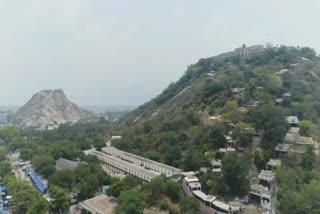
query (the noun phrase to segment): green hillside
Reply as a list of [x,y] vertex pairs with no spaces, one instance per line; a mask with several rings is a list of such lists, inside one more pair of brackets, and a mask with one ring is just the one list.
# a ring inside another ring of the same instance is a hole
[[[320,137],[320,59],[312,49],[307,48],[280,46],[282,47],[266,49],[265,53],[253,57],[242,63],[237,58],[221,61],[217,61],[212,58],[200,59],[197,63],[190,66],[182,77],[176,82],[171,84],[160,95],[131,112],[119,122],[113,132],[122,135],[123,139],[113,141],[113,145],[118,148],[181,168],[186,171],[193,170],[198,170],[202,167],[210,167],[211,159],[222,159],[223,166],[221,175],[209,173],[201,174],[201,179],[204,191],[221,197],[226,200],[230,197],[243,195],[247,194],[253,181],[261,169],[265,169],[268,161],[275,156],[274,149],[276,145],[285,143],[285,137],[290,128],[286,116],[297,116],[300,121],[300,127],[299,136],[319,141]],[[295,147],[294,153],[283,160],[283,165],[277,172],[277,192],[278,200],[277,209],[283,213],[303,213],[303,206],[320,206],[309,198],[318,196],[320,183],[319,166],[316,155],[319,151],[312,146]],[[226,155],[218,150],[227,146],[235,147],[239,152],[235,154]],[[231,146],[227,144],[229,137],[234,141]]]
[[[215,62],[212,58],[200,59],[196,64],[189,66],[182,78],[175,83],[173,83],[158,96],[130,113],[120,121],[120,131],[124,137],[123,142],[118,142],[117,146],[135,153],[142,154],[158,151],[162,154],[161,159],[167,163],[179,166],[183,165],[183,155],[172,158],[166,157],[166,153],[172,153],[172,150],[186,151],[194,146],[199,150],[212,151],[224,145],[223,135],[230,131],[229,122],[234,123],[236,127],[247,126],[254,128],[256,133],[263,133],[263,143],[266,148],[272,148],[277,143],[282,143],[288,127],[285,121],[285,116],[294,115],[298,116],[300,120],[311,120],[314,124],[319,124],[320,106],[320,86],[319,82],[320,70],[320,61],[313,50],[309,48],[296,48],[295,47],[282,47],[268,50],[264,53],[251,59],[244,63],[240,63],[237,59]],[[235,96],[232,92],[232,88],[243,88],[242,92]],[[277,98],[283,98],[282,104],[278,107],[275,102]],[[221,120],[211,120],[209,116],[218,116]],[[276,74],[283,69],[289,69],[283,74]],[[257,108],[251,107],[255,102],[260,104]],[[250,146],[250,142],[242,142],[245,147]],[[271,120],[269,124],[264,120]]]

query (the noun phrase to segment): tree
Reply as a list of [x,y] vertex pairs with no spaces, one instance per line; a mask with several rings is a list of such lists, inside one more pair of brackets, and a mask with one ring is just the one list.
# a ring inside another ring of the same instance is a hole
[[320,202],[319,204],[320,198],[320,181],[318,180],[312,180],[309,184],[305,184],[301,194],[303,203],[301,209],[305,209],[305,213],[315,214],[320,212]]
[[203,126],[199,125],[195,126],[193,126],[188,129],[188,132],[192,141],[197,144],[200,144],[203,140],[204,135],[205,137],[205,132]]
[[95,148],[100,151],[101,151],[102,148],[106,146],[106,143],[104,139],[100,137],[96,137],[93,141],[92,143]]
[[302,47],[300,50],[304,57],[309,58],[307,59],[312,59],[316,57],[316,53],[315,50],[312,49],[308,47]]
[[265,169],[267,163],[270,159],[270,154],[266,151],[260,151],[256,150],[254,153],[254,162],[256,166],[259,170],[261,170]]
[[248,176],[249,172],[249,166],[248,161],[243,158],[245,157],[238,157],[236,153],[229,153],[223,158],[222,163],[222,174],[224,182],[227,186],[231,194],[240,195],[242,195],[246,194],[249,189],[249,180]]
[[6,126],[0,129],[0,138],[4,139],[6,143],[10,143],[8,142],[13,138],[18,137],[20,134],[20,130],[14,126]]
[[0,162],[0,177],[4,177],[10,173],[12,169],[11,170],[11,166],[9,162]]
[[319,174],[313,171],[307,171],[303,169],[296,168],[287,168],[282,166],[276,170],[277,188],[277,198],[279,202],[278,208],[281,213],[288,214],[314,214],[319,213],[320,209],[319,201],[320,191],[320,180]]
[[254,99],[256,96],[257,80],[255,78],[251,78],[248,83],[245,87],[245,92],[244,96],[246,101],[249,101],[250,99]]
[[79,145],[73,143],[69,140],[63,139],[64,140],[60,140],[56,143],[51,146],[52,148],[52,157],[55,159],[63,158],[71,160],[73,160],[84,157],[83,156],[83,152],[80,150]]
[[312,133],[317,127],[318,126],[311,121],[309,120],[302,120],[299,125],[300,126],[300,130],[301,134],[305,136],[309,136],[310,137]]
[[181,147],[177,144],[173,145],[172,144],[164,154],[164,160],[166,164],[174,166],[177,166],[180,159],[181,153]]
[[209,142],[211,142],[212,146],[212,148],[218,149],[225,146],[225,140],[224,133],[224,129],[220,127],[212,127],[209,132],[208,136],[209,138]]
[[49,184],[54,186],[58,186],[65,189],[71,190],[72,186],[72,185],[75,181],[73,173],[72,173],[69,171],[57,171],[51,176],[50,176],[49,180]]
[[43,155],[37,155],[32,158],[32,163],[35,167],[37,171],[40,174],[47,178],[51,176],[56,171],[55,166],[55,162],[53,158],[49,156]]
[[284,110],[280,107],[279,107],[272,105],[264,105],[257,109],[253,110],[249,112],[249,117],[251,121],[255,124],[256,128],[261,130],[263,134],[263,138],[266,144],[266,146],[272,147],[277,144],[279,143],[283,143],[284,141],[285,135],[289,127],[289,125],[286,120],[285,118],[285,114]]
[[161,158],[161,153],[156,151],[147,151],[144,155],[145,157],[155,161],[158,161],[159,162]]
[[0,149],[0,162],[3,161],[5,161],[7,158],[8,151],[5,149]]
[[4,183],[5,183],[11,195],[14,197],[15,201],[15,206],[17,213],[35,214],[42,213],[47,213],[49,209],[48,204],[45,200],[36,189],[33,188],[28,182],[19,180],[13,175],[7,175],[4,179]]
[[252,137],[254,133],[254,128],[249,124],[242,122],[238,122],[240,123],[237,123],[235,128],[232,132],[233,138],[238,141],[238,143],[242,146],[249,146],[252,142]]
[[165,190],[165,194],[169,197],[171,201],[175,203],[179,202],[180,198],[180,194],[181,190],[179,184],[173,181],[168,180],[165,184],[164,188]]
[[230,101],[226,102],[226,103],[223,108],[223,112],[226,113],[237,110],[238,109],[238,105],[236,101]]
[[305,169],[307,170],[311,170],[313,169],[314,165],[316,162],[316,154],[315,154],[313,146],[308,146],[307,150],[302,156],[301,166]]
[[58,211],[60,214],[60,211],[62,211],[68,208],[70,203],[68,196],[68,194],[66,190],[60,187],[56,186],[51,186],[49,189],[50,195],[51,193],[52,201],[52,205],[53,209]]
[[206,161],[204,158],[196,148],[196,147],[193,146],[188,149],[186,156],[183,161],[183,166],[185,171],[196,171],[200,169]]
[[137,187],[142,184],[142,180],[139,178],[135,176],[129,175],[125,177],[122,181],[126,186],[134,188],[135,187]]
[[99,183],[96,177],[92,176],[87,176],[86,178],[82,179],[81,180],[78,184],[79,191],[78,198],[80,200],[84,200],[93,197],[97,189],[98,189]]
[[131,190],[129,191],[121,192],[121,193],[118,199],[119,204],[118,205],[115,210],[117,214],[142,214],[144,209],[146,205],[145,203],[146,197],[144,194],[144,193],[136,191]]
[[27,213],[28,214],[32,214],[47,213],[49,209],[48,203],[43,198],[38,196],[39,197],[37,197],[33,200],[31,204],[28,204]]
[[181,214],[200,214],[200,205],[198,201],[194,198],[184,197],[181,202],[181,208],[180,210]]
[[121,192],[128,190],[129,188],[124,182],[120,181],[116,182],[112,185],[111,190],[111,194],[115,197],[120,197],[118,196],[122,193]]

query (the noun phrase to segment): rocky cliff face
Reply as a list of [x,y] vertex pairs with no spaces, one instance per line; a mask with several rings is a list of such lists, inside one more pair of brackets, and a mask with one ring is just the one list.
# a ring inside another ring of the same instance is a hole
[[82,109],[75,104],[69,101],[62,89],[58,89],[56,90],[44,90],[37,93],[23,106],[14,114],[13,118],[13,122],[21,126],[30,127],[36,127],[42,125],[47,125],[60,124],[69,122],[73,123],[78,121],[82,119],[91,119],[96,116],[92,113]]

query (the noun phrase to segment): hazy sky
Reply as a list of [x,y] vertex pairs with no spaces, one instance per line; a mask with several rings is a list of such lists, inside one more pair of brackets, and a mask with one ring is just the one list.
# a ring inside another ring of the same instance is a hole
[[224,1],[218,0],[106,0],[0,0],[0,105],[22,105],[37,91],[50,88],[63,88],[70,99],[81,105],[139,105],[160,93],[170,83],[177,80],[191,63],[195,63],[199,58],[212,56],[222,52],[231,50],[243,43],[248,45],[263,44],[267,41],[277,44],[308,46],[320,51],[320,0],[243,0]]

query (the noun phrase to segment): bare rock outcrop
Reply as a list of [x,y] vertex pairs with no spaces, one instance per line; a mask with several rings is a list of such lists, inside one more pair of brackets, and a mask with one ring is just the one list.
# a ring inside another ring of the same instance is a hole
[[69,122],[73,123],[82,120],[92,119],[96,117],[94,114],[81,108],[75,104],[69,101],[67,97],[62,89],[57,89],[55,90],[44,90],[37,93],[23,106],[13,115],[13,122],[20,126],[27,127],[37,127],[43,125],[48,125],[61,124]]

